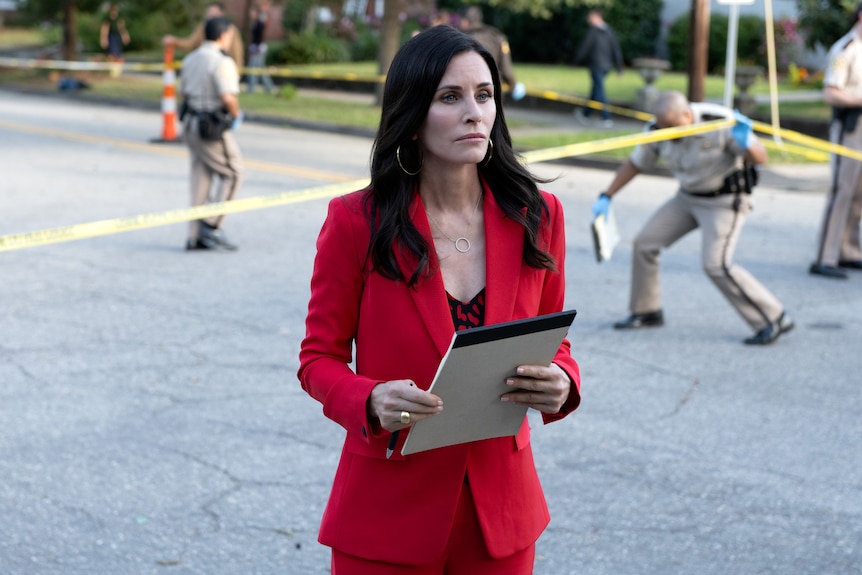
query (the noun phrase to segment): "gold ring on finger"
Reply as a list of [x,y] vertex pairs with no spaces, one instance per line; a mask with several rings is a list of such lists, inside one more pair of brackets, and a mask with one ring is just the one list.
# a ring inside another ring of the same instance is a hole
[[400,420],[401,424],[405,425],[409,425],[411,418],[411,414],[407,411],[402,411],[400,415]]

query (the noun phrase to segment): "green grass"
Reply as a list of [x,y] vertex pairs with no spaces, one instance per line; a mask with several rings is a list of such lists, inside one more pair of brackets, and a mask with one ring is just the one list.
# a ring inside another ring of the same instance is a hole
[[49,38],[47,34],[40,29],[20,28],[0,28],[0,47],[4,48],[13,47],[27,47],[42,46],[49,43]]
[[[380,111],[377,106],[361,100],[349,101],[300,93],[291,98],[258,92],[240,94],[241,107],[248,113],[267,115],[299,120],[374,129],[379,125]],[[515,146],[523,150],[548,148],[624,135],[630,132],[618,130],[555,131],[554,126],[540,125],[523,120],[512,120],[509,124]],[[125,74],[113,79],[106,73],[75,74],[90,84],[91,88],[87,93],[119,99],[128,98],[158,102],[162,93],[162,76],[155,74]],[[564,66],[523,65],[515,67],[518,76],[531,90],[547,90],[584,97],[589,88],[588,73],[583,69]],[[7,70],[0,72],[0,82],[50,90],[56,90],[56,73],[26,70]],[[289,68],[293,73],[352,74],[371,76],[376,75],[376,64],[372,62],[295,66]],[[613,74],[608,77],[608,90],[616,100],[633,101],[643,81],[635,71],[626,71],[621,77]],[[779,110],[782,117],[792,116],[826,120],[830,113],[829,107],[820,103],[782,103]],[[683,74],[670,73],[662,75],[656,84],[659,89],[687,90],[687,79]],[[723,78],[708,77],[705,84],[707,98],[721,98],[724,89]],[[777,163],[804,162],[804,158],[790,154],[770,153],[770,161]],[[631,147],[602,152],[598,156],[606,158],[623,159],[633,151]],[[757,107],[757,114],[768,118],[770,108],[766,105]],[[768,93],[768,86],[763,82],[762,89]]]
[[[779,104],[779,118],[788,117],[803,118],[813,120],[821,120],[825,122],[831,118],[832,108],[821,100],[817,102],[807,102],[803,103],[795,102],[784,102]],[[756,106],[756,114],[760,116],[767,117],[771,116],[771,107],[767,104]]]
[[380,114],[379,106],[304,95],[300,94],[292,98],[287,99],[262,93],[246,94],[240,96],[241,107],[247,112],[293,119],[345,126],[351,126],[371,129],[375,129],[379,126]]
[[[585,68],[560,65],[530,64],[516,64],[514,68],[517,79],[525,84],[528,90],[541,91],[552,91],[572,95],[587,95],[591,87],[589,73]],[[634,101],[638,90],[644,86],[644,81],[635,69],[626,69],[621,76],[614,73],[609,74],[606,80],[606,88],[611,99],[621,101]],[[304,65],[288,67],[292,72],[335,74],[353,73],[363,76],[372,76],[377,74],[377,65],[373,62],[355,62],[348,63]],[[688,75],[680,72],[666,72],[661,75],[654,85],[660,90],[675,90],[686,93],[688,89]],[[724,93],[724,76],[706,76],[704,83],[704,90],[706,98],[721,98]],[[757,94],[769,93],[769,83],[762,77],[751,87],[751,92]],[[810,89],[803,85],[794,85],[786,81],[779,81],[779,92],[796,91]]]

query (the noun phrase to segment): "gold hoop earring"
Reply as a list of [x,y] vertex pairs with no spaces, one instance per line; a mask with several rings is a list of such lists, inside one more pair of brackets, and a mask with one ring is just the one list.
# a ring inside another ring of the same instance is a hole
[[493,142],[489,137],[489,142],[488,153],[487,158],[478,166],[483,168],[487,166],[490,162],[493,156],[494,146]]
[[396,159],[399,166],[406,175],[410,176],[414,176],[419,174],[421,170],[422,166],[422,160],[420,155],[420,161],[419,166],[415,172],[411,172],[406,169],[403,164],[401,159],[400,152],[400,144],[396,151]]

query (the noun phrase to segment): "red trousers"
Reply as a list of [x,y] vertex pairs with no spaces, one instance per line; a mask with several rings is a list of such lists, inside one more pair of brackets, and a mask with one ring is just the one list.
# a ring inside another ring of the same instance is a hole
[[468,484],[464,482],[453,526],[444,555],[439,561],[429,565],[401,565],[374,561],[342,553],[333,549],[332,554],[331,571],[332,575],[527,575],[532,575],[535,555],[535,544],[521,551],[500,559],[495,559],[488,554],[478,521],[474,503]]

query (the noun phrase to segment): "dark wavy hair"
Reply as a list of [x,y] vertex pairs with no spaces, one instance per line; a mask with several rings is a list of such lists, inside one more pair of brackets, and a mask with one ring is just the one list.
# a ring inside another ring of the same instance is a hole
[[225,17],[219,16],[217,17],[213,17],[206,20],[204,26],[204,39],[210,41],[216,41],[230,28],[231,24],[230,20]]
[[[430,274],[431,247],[411,222],[409,211],[419,176],[409,176],[399,166],[395,153],[401,145],[401,162],[410,169],[421,164],[418,147],[411,141],[424,122],[440,82],[452,58],[459,54],[472,51],[481,56],[489,67],[493,80],[496,117],[491,133],[493,152],[490,161],[479,165],[479,170],[506,215],[526,229],[523,253],[524,262],[535,268],[556,270],[555,263],[551,255],[540,246],[539,229],[542,216],[548,212],[548,208],[536,184],[548,182],[531,174],[516,157],[503,113],[501,84],[498,69],[492,56],[478,41],[450,26],[441,25],[422,32],[409,40],[400,48],[389,69],[384,88],[380,125],[373,145],[371,161],[371,183],[367,189],[366,210],[371,230],[369,252],[373,269],[387,278],[406,281],[412,288],[422,277]],[[396,250],[406,251],[416,263],[409,278],[404,278],[396,258]]]

